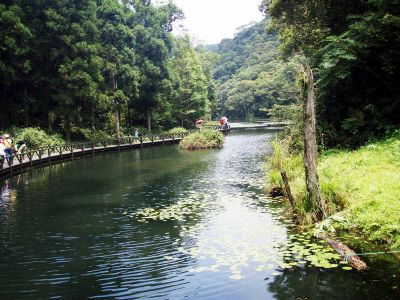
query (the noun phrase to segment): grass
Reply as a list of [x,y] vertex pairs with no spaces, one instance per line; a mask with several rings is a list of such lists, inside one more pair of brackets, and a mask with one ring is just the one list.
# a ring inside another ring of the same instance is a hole
[[[400,249],[400,133],[391,138],[378,142],[372,143],[354,151],[327,151],[320,156],[318,164],[318,170],[322,195],[327,200],[329,207],[329,214],[334,218],[340,211],[344,221],[333,223],[337,228],[349,230],[356,230],[364,234],[370,241],[382,244],[389,244],[392,249]],[[284,150],[279,149],[278,155],[271,159],[274,163],[270,163],[272,170],[269,176],[270,183],[274,185],[280,184],[277,167],[277,162],[272,160],[280,160],[281,165],[289,175],[290,185],[298,207],[299,212],[304,224],[311,224],[310,209],[304,181],[304,169],[301,155],[287,157]],[[280,148],[286,149],[281,144]]]
[[180,148],[189,150],[202,149],[218,148],[222,147],[224,141],[224,137],[222,133],[216,130],[205,128],[201,130],[190,134],[182,139],[179,145]]

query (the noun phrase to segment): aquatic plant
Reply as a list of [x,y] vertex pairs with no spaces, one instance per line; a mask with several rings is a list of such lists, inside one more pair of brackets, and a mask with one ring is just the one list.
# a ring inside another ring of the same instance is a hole
[[201,130],[193,133],[187,136],[182,139],[179,145],[180,149],[185,149],[189,150],[202,149],[218,148],[222,147],[224,141],[224,137],[222,133],[216,130],[212,129],[207,129],[205,128]]

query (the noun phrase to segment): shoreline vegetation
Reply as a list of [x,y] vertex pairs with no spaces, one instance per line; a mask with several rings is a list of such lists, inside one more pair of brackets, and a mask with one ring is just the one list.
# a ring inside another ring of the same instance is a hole
[[191,150],[203,149],[222,148],[224,141],[224,135],[219,131],[212,129],[204,128],[196,132],[192,133],[181,140],[179,146],[180,149]]
[[400,209],[399,201],[400,189],[400,131],[396,131],[391,137],[377,142],[372,142],[353,151],[345,150],[328,150],[321,153],[318,162],[318,171],[320,183],[320,191],[328,206],[328,217],[315,224],[311,203],[306,191],[303,158],[301,153],[296,154],[290,153],[287,141],[283,140],[277,140],[273,142],[273,153],[268,162],[270,171],[268,175],[268,185],[270,190],[283,190],[284,185],[280,173],[283,169],[287,175],[294,200],[294,208],[287,207],[292,213],[297,222],[303,229],[311,230],[316,234],[324,232],[344,239],[349,244],[358,248],[364,247],[359,243],[360,236],[367,248],[384,248],[390,251],[400,249]]

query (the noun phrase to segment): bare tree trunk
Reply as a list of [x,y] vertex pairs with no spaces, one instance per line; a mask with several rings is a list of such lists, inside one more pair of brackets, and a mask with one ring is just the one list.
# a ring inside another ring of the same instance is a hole
[[317,171],[317,153],[316,130],[315,103],[315,97],[313,73],[309,66],[304,72],[305,76],[304,88],[303,101],[304,136],[304,158],[306,181],[307,191],[310,197],[316,213],[316,217],[318,221],[323,219],[326,215],[326,204],[320,193],[319,182]]
[[296,211],[296,207],[294,201],[294,199],[292,195],[289,183],[286,172],[282,170],[281,173],[281,177],[284,184],[284,187],[286,195],[290,203],[293,210],[294,211]]
[[93,104],[92,109],[91,122],[91,126],[92,130],[95,130],[95,122],[96,112],[95,107]]
[[149,108],[148,107],[146,112],[147,116],[147,128],[150,134],[151,134],[151,113]]
[[[116,136],[116,137],[119,141],[120,137],[120,124],[119,109],[119,105],[116,99],[114,98],[115,114]],[[113,91],[114,97],[116,97],[115,96],[117,89],[117,82],[115,78],[115,74],[113,72],[112,74]]]
[[52,129],[52,113],[50,112],[47,113],[48,125],[48,129],[51,133]]
[[24,87],[24,104],[25,108],[24,106],[25,122],[25,127],[28,127],[29,125],[29,107],[28,98],[27,89],[28,88]]
[[71,140],[71,126],[70,121],[68,116],[66,114],[64,121],[65,119],[65,129],[66,135],[66,139],[69,143]]

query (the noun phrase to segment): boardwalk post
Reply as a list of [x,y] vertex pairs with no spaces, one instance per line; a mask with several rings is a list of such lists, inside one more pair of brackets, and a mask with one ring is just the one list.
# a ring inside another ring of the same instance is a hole
[[32,155],[32,150],[29,150],[29,154],[28,154],[30,166],[32,166],[32,159],[33,153]]
[[92,156],[94,156],[94,152],[95,154],[94,149],[94,143],[92,140],[91,144],[92,152]]
[[143,137],[140,137],[140,143],[142,149],[143,147]]
[[52,161],[51,160],[51,149],[49,146],[47,153],[48,151],[48,162]]

